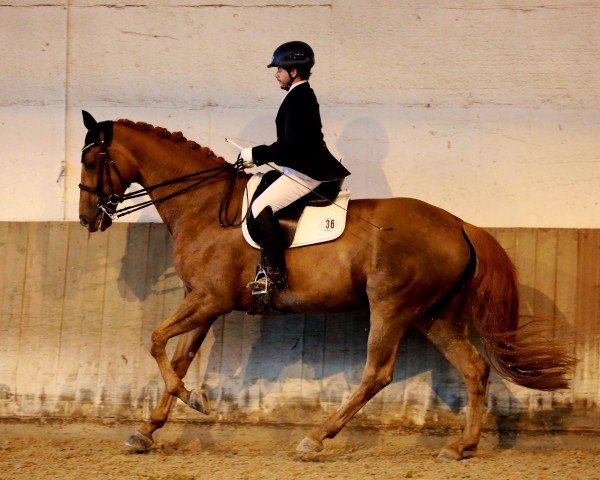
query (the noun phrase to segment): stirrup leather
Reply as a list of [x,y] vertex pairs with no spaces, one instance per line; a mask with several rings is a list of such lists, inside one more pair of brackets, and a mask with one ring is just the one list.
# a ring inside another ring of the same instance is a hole
[[251,295],[263,295],[268,293],[269,284],[269,280],[266,271],[262,265],[257,266],[257,272],[254,281],[247,284],[247,288],[251,290]]

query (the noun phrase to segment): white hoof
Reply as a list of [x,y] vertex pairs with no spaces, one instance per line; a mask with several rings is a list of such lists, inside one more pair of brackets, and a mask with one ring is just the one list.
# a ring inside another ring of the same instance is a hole
[[190,407],[202,413],[207,415],[211,413],[211,408],[210,403],[207,396],[200,388],[191,392],[188,404]]
[[154,443],[152,438],[146,436],[136,431],[132,436],[123,443],[130,451],[137,452],[144,452],[149,450]]
[[456,461],[460,460],[464,457],[456,451],[445,447],[440,451],[437,458],[440,460],[449,461]]
[[305,437],[298,445],[296,449],[299,452],[306,453],[310,453],[319,452],[323,450],[323,446],[322,442],[313,439],[309,437]]

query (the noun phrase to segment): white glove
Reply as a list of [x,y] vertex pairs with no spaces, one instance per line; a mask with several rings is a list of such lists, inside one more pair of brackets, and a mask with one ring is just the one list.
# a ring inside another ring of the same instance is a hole
[[255,166],[252,156],[252,148],[248,147],[249,148],[243,148],[241,151],[240,155],[243,161],[243,167],[246,168],[251,168]]

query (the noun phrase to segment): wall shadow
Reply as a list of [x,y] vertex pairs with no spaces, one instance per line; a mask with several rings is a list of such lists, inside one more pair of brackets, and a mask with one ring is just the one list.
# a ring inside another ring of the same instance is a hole
[[173,267],[173,247],[172,240],[165,225],[161,223],[128,223],[126,227],[126,248],[125,253],[121,260],[121,265],[117,282],[120,295],[126,301],[146,301],[151,300],[153,296],[162,296],[175,293],[183,298],[183,286]]
[[352,175],[346,180],[345,187],[351,189],[353,198],[388,198],[392,196],[392,191],[382,167],[389,150],[389,139],[386,132],[381,123],[370,117],[360,117],[352,120],[344,126],[340,135],[335,143],[335,147],[341,156],[342,163],[351,171]]

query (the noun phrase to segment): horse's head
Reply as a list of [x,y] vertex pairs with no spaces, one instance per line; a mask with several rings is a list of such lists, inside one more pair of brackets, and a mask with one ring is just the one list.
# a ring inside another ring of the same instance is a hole
[[108,228],[112,223],[111,215],[115,213],[118,201],[135,178],[135,171],[132,163],[126,159],[126,150],[115,145],[113,134],[113,121],[97,122],[89,112],[83,111],[83,122],[87,129],[81,160],[82,166],[80,189],[79,218],[81,224],[91,232]]

